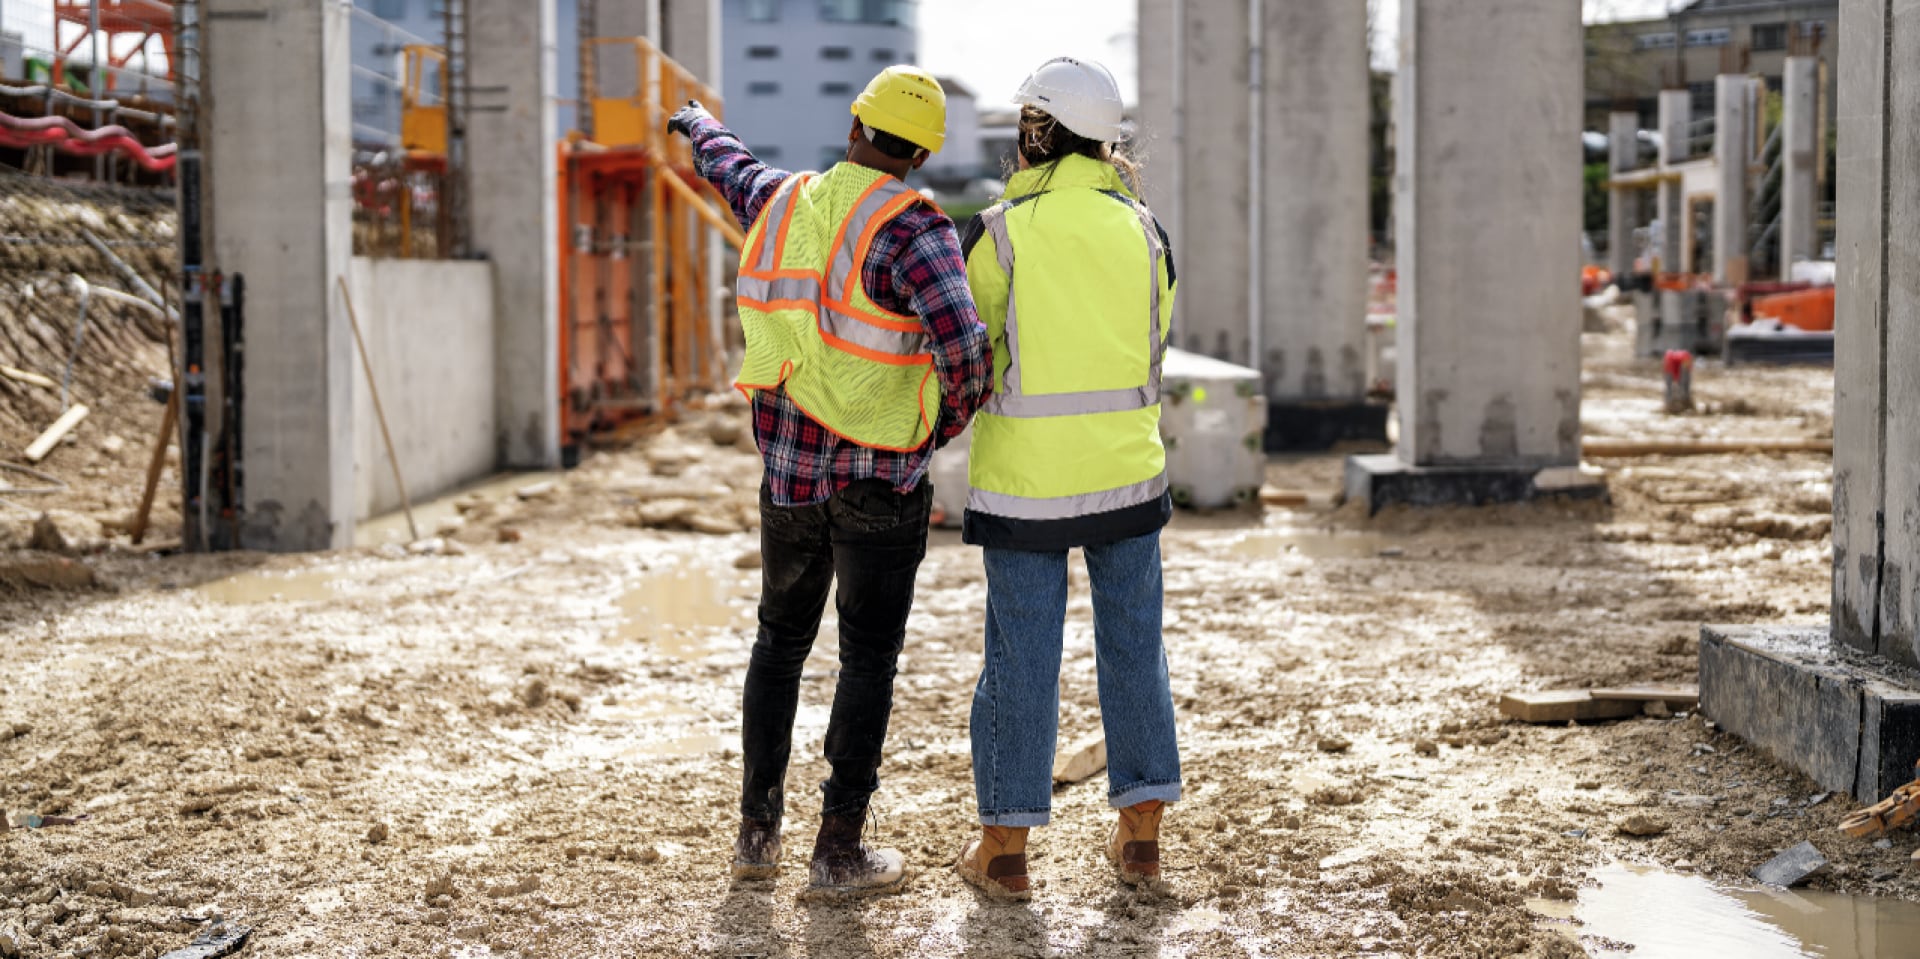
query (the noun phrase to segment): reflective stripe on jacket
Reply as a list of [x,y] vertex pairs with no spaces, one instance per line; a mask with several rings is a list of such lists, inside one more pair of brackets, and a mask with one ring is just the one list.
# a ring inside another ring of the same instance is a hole
[[1174,279],[1168,243],[1151,215],[1110,165],[1078,155],[1012,177],[1006,200],[979,215],[968,234],[968,280],[994,348],[995,390],[973,425],[965,535],[968,542],[997,547],[1051,550],[1116,541],[1158,530],[1171,515],[1160,431],[1160,365],[1170,332]]
[[796,174],[783,183],[750,230],[742,255],[737,297],[747,350],[735,385],[746,392],[783,387],[788,397],[819,424],[854,443],[878,449],[904,451],[920,448],[931,438],[938,416],[941,392],[921,319],[879,308],[861,287],[861,269],[874,236],[893,218],[924,197],[896,178],[865,167],[843,162],[824,174]]

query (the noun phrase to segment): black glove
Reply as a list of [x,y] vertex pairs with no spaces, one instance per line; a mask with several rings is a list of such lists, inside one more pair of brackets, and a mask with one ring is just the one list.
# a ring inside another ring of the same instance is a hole
[[694,124],[701,119],[712,119],[712,114],[696,100],[689,100],[686,105],[673,114],[667,122],[668,134],[679,133],[691,138]]

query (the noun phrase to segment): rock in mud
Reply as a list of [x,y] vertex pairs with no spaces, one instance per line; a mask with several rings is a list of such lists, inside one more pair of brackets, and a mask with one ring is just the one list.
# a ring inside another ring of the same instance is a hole
[[711,535],[728,535],[743,531],[737,520],[720,513],[696,513],[686,520],[687,526],[695,532]]
[[1432,757],[1438,754],[1438,744],[1431,740],[1422,738],[1416,741],[1414,748],[1415,752],[1419,755]]
[[26,553],[0,559],[0,587],[61,590],[90,588],[98,585],[97,577],[91,568],[76,560],[46,553]]
[[685,524],[698,510],[698,504],[693,501],[681,498],[671,498],[641,503],[638,507],[638,519],[641,526],[649,528],[671,528]]
[[1645,814],[1634,814],[1619,825],[1619,831],[1624,834],[1639,837],[1649,837],[1661,835],[1668,831],[1671,826],[1663,819]]
[[1809,840],[1788,849],[1753,870],[1750,874],[1754,879],[1766,884],[1791,888],[1804,882],[1811,877],[1828,868],[1829,862]]
[[1321,738],[1317,744],[1320,751],[1330,753],[1343,753],[1349,750],[1352,745],[1351,741],[1342,737],[1334,736]]
[[457,892],[452,875],[448,873],[428,880],[424,888],[424,895],[429,899],[441,896],[453,897]]
[[388,839],[390,834],[390,830],[386,823],[375,823],[369,830],[366,836],[367,842],[374,844],[381,843]]
[[539,709],[549,701],[550,695],[550,689],[548,683],[543,679],[536,678],[528,683],[521,692],[520,699],[527,709]]
[[71,548],[70,543],[50,514],[42,512],[34,521],[31,537],[28,544],[29,549],[53,553],[67,553]]
[[762,568],[764,559],[758,550],[744,552],[736,557],[732,564],[735,569],[745,570],[758,569]]

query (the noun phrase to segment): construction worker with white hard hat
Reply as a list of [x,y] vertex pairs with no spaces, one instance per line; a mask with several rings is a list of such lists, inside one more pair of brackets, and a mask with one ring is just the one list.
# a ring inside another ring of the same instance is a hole
[[735,384],[753,400],[754,435],[765,465],[761,495],[762,590],[758,631],[743,689],[741,825],[731,864],[737,879],[771,878],[779,866],[786,775],[802,672],[830,594],[837,598],[840,668],[823,750],[831,767],[809,871],[809,887],[843,895],[892,891],[905,883],[903,855],[862,843],[892,705],[893,680],[927,538],[932,490],[926,476],[931,454],[967,428],[991,381],[991,353],[968,290],[964,258],[952,220],[903,180],[945,143],[945,95],[935,78],[909,65],[882,70],[852,104],[845,160],[822,173],[792,173],[758,162],[737,137],[696,102],[675,113],[667,126],[692,140],[696,170],[719,190],[748,232],[740,266],[737,301],[747,349]]
[[1116,143],[1129,133],[1118,85],[1098,63],[1062,57],[1040,66],[1019,90],[1018,165],[1001,202],[979,214],[965,232],[969,282],[993,346],[995,384],[973,427],[963,538],[983,549],[988,588],[984,659],[971,714],[972,758],[981,835],[963,850],[956,868],[964,878],[998,896],[1030,896],[1025,853],[1028,829],[1049,823],[1070,549],[1082,548],[1091,582],[1099,695],[1105,735],[1109,803],[1119,812],[1103,851],[1126,883],[1149,882],[1159,877],[1158,829],[1163,808],[1182,794],[1179,755],[1162,633],[1162,574],[1158,535],[1172,514],[1159,423],[1161,362],[1169,340],[1175,278],[1170,242],[1139,195],[1138,170]]

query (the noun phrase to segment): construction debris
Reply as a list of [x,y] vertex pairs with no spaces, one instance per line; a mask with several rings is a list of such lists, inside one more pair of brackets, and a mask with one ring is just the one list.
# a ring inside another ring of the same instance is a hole
[[25,448],[25,458],[32,463],[38,463],[89,414],[90,410],[85,404],[75,404],[69,408],[35,440]]
[[1694,684],[1640,684],[1621,687],[1592,689],[1588,692],[1594,700],[1614,700],[1644,702],[1660,702],[1672,709],[1687,710],[1697,708],[1699,696],[1698,686]]
[[1842,820],[1839,827],[1845,833],[1856,838],[1879,834],[1911,823],[1920,816],[1920,764],[1916,764],[1916,780],[1898,788],[1880,802],[1856,811]]
[[1808,840],[1786,850],[1750,872],[1751,877],[1765,884],[1789,888],[1799,885],[1828,867],[1830,863]]
[[1657,817],[1636,813],[1618,825],[1618,830],[1623,834],[1636,837],[1652,837],[1666,833],[1670,828],[1669,823]]
[[1602,700],[1594,698],[1590,690],[1557,690],[1550,691],[1514,693],[1503,695],[1498,704],[1499,711],[1509,718],[1529,723],[1562,723],[1570,721],[1596,721],[1627,718],[1642,714],[1642,702],[1637,700]]
[[1084,781],[1104,770],[1107,764],[1107,755],[1104,737],[1095,737],[1073,746],[1058,755],[1051,775],[1055,784],[1072,784]]
[[251,927],[243,925],[232,925],[216,922],[213,926],[196,936],[187,947],[163,954],[159,959],[217,959],[234,954],[244,947],[253,931]]
[[10,366],[0,365],[0,375],[14,381],[49,389],[58,388],[59,384],[51,378],[15,368]]

